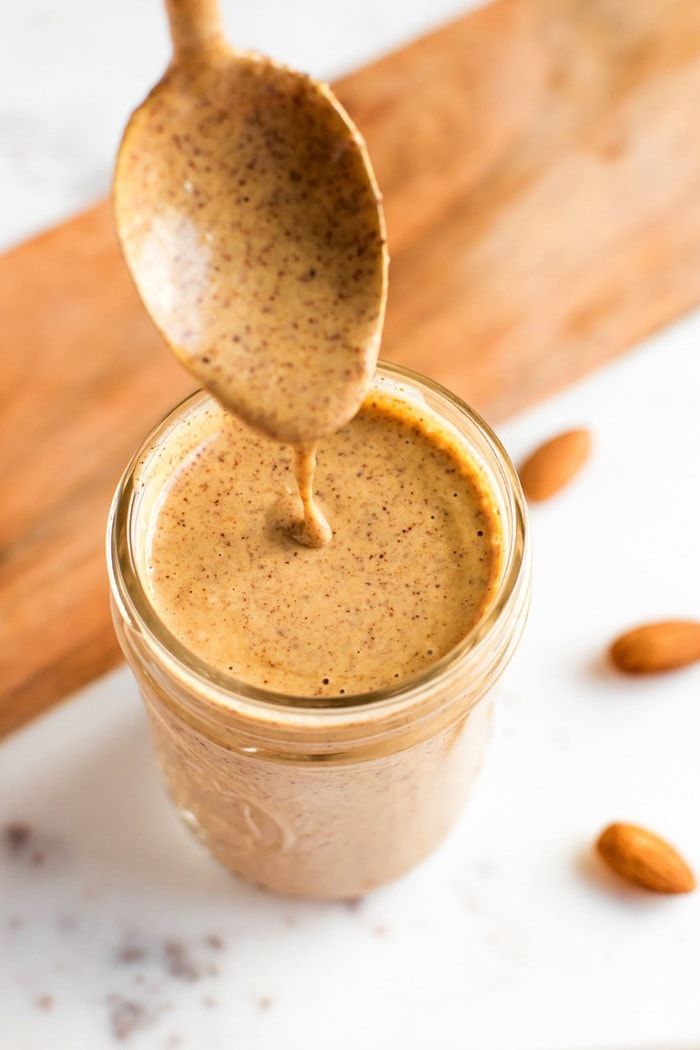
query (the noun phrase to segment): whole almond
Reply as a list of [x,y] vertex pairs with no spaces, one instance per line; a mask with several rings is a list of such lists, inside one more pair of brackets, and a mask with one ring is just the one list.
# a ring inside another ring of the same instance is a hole
[[687,893],[695,889],[695,879],[692,871],[674,847],[657,835],[641,827],[623,823],[615,823],[608,826],[600,835],[596,844],[597,851],[608,866],[619,876],[627,882],[657,893],[672,894]]
[[631,674],[649,674],[676,669],[700,660],[700,623],[692,621],[664,621],[643,625],[629,631],[617,638],[610,648],[610,659],[618,669]]
[[575,429],[560,434],[550,439],[540,446],[525,460],[520,469],[520,479],[526,496],[533,501],[546,500],[555,494],[567,484],[580,469],[588,458],[591,450],[591,439],[590,432],[584,429]]

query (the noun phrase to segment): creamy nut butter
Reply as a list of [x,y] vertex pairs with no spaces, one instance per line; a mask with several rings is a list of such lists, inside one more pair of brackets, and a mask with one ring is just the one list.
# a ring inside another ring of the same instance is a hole
[[[316,496],[333,524],[334,540],[320,549],[301,546],[292,537],[294,522],[304,520],[288,451],[256,435],[211,401],[190,417],[184,461],[174,434],[174,450],[165,451],[169,473],[174,460],[180,464],[166,482],[155,520],[149,523],[148,580],[157,614],[181,642],[209,664],[248,683],[284,694],[311,696],[352,695],[391,685],[434,663],[466,636],[490,601],[500,558],[500,536],[490,494],[456,442],[418,407],[375,393],[351,422],[323,442],[317,458]],[[191,448],[192,429],[200,431]]]

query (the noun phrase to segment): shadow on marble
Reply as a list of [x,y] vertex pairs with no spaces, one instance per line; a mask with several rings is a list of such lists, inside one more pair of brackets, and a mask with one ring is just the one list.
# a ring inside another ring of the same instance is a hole
[[[611,689],[622,696],[630,696],[638,700],[641,695],[652,691],[649,686],[655,683],[649,678],[626,674],[615,668],[608,655],[608,649],[605,644],[600,650],[594,651],[578,663],[577,669],[586,677],[605,686],[607,690]],[[609,692],[602,691],[600,695],[602,699],[609,700]]]
[[582,849],[575,859],[575,868],[586,882],[614,901],[616,906],[639,912],[653,912],[673,907],[674,901],[666,896],[653,893],[625,882],[608,869],[592,848]]

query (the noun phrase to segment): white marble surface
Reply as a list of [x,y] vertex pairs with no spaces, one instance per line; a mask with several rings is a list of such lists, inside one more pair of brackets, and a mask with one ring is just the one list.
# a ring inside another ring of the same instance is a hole
[[[502,428],[514,457],[562,426],[590,425],[596,454],[572,489],[533,513],[536,562],[533,610],[524,642],[501,687],[492,748],[467,812],[449,842],[417,872],[354,907],[283,902],[246,886],[222,872],[180,826],[160,787],[134,685],[125,670],[113,674],[0,746],[0,1044],[1,1050],[102,1050],[109,1047],[256,1050],[536,1048],[620,1050],[700,1048],[700,895],[659,900],[617,885],[590,857],[590,841],[610,819],[638,820],[670,836],[700,872],[699,669],[641,683],[614,676],[600,658],[611,635],[638,619],[698,614],[700,315],[694,315],[588,381]],[[23,0],[0,11],[0,190],[13,202],[0,213],[0,239],[5,245],[104,192],[122,117],[163,65],[165,49],[159,6],[153,1]],[[375,4],[242,1],[226,5],[238,37],[321,74],[330,76],[458,9],[448,0]],[[10,844],[6,826],[19,822],[30,828],[28,839]]]

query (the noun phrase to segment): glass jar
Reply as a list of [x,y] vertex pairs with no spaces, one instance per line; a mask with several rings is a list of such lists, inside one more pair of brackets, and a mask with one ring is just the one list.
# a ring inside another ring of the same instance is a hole
[[187,419],[209,395],[199,392],[180,404],[155,428],[128,467],[116,491],[108,522],[107,553],[114,622],[122,649],[138,681],[150,719],[155,745],[171,794],[185,820],[219,860],[236,873],[279,893],[312,898],[352,898],[404,873],[429,854],[453,826],[480,765],[488,737],[492,687],[509,660],[523,629],[529,600],[530,559],[524,500],[516,472],[499,441],[480,417],[444,388],[404,368],[381,364],[374,384],[395,397],[417,401],[457,438],[493,496],[501,526],[502,557],[493,599],[480,621],[456,647],[428,669],[393,686],[362,695],[315,698],[285,696],[248,685],[203,663],[168,631],[151,604],[144,582],[146,541],[167,476],[180,462],[162,455],[174,433],[185,434]]

